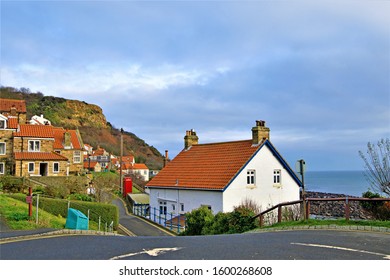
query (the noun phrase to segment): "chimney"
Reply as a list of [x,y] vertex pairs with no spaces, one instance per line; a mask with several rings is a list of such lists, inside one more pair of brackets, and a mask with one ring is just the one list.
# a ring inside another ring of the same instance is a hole
[[252,128],[252,144],[254,145],[258,145],[267,139],[270,139],[270,130],[269,128],[265,126],[265,121],[259,120],[256,121],[256,126]]
[[164,159],[163,166],[164,167],[167,165],[169,160],[168,155],[168,150],[165,150],[165,155]]
[[192,128],[191,130],[187,130],[184,139],[185,148],[186,150],[190,148],[191,146],[199,144],[198,143],[198,139],[199,139],[196,133]]
[[11,110],[10,108],[10,112],[11,116],[17,116],[17,109],[15,105],[12,105]]
[[72,148],[71,147],[71,135],[67,130],[64,134],[64,147],[68,149]]

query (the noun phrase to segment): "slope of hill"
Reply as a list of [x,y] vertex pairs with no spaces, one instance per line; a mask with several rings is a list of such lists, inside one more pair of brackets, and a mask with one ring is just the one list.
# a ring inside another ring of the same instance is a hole
[[[84,142],[89,144],[96,149],[99,146],[116,155],[120,155],[120,130],[111,125],[106,119],[101,108],[99,106],[76,100],[70,100],[62,98],[50,96],[46,96],[40,92],[34,93],[25,88],[18,89],[10,87],[0,87],[0,97],[8,99],[23,99],[26,101],[27,113],[27,119],[31,119],[32,115],[43,115],[52,122],[52,125],[72,129],[78,128],[80,132]],[[123,135],[123,141],[124,155],[133,155],[137,163],[144,163],[151,169],[161,169],[163,162],[163,157],[159,151],[152,146],[150,146],[134,134],[130,132],[125,131]]]

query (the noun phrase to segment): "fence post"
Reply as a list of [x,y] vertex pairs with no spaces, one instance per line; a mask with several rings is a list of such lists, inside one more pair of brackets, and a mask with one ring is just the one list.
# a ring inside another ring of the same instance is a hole
[[278,223],[281,223],[282,219],[282,206],[279,205],[278,208]]
[[36,210],[36,224],[38,224],[38,215],[39,201],[39,194],[37,194]]
[[347,195],[345,203],[345,215],[346,221],[349,221],[350,217],[350,213],[349,200]]
[[310,216],[310,201],[308,200],[306,200],[306,202],[304,201],[303,203],[307,203],[306,206],[305,220],[308,220]]
[[180,233],[180,225],[181,227],[180,220],[180,216],[181,216],[179,213],[178,218],[178,226],[177,233]]
[[98,223],[98,231],[100,231],[101,221],[101,216],[99,216]]
[[264,223],[263,216],[261,213],[259,216],[259,226],[262,227]]

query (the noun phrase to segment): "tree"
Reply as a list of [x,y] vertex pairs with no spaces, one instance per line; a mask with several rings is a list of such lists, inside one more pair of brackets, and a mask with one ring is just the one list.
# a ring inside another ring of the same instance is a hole
[[373,190],[378,191],[376,192],[387,194],[385,195],[390,196],[390,141],[387,137],[387,139],[381,139],[376,145],[368,142],[366,156],[361,150],[359,153],[365,164],[365,173],[366,177],[370,184]]

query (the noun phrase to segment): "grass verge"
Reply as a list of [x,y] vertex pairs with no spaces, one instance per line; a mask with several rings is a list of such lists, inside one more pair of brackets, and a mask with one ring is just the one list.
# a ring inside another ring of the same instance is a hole
[[[36,223],[36,208],[37,207],[33,206],[33,213],[32,217],[28,217],[28,204],[19,200],[9,197],[5,195],[0,195],[0,213],[2,217],[5,220],[8,227],[13,230],[28,230],[40,228],[44,228],[65,229],[66,220],[67,219],[59,215],[57,216],[51,214],[44,210],[39,209],[38,214],[38,223]],[[91,230],[97,230],[99,225],[91,220],[89,226]]]
[[385,227],[390,228],[390,221],[367,220],[351,220],[347,221],[346,219],[328,220],[320,220],[311,219],[307,220],[295,221],[283,222],[278,224],[274,224],[271,226],[265,226],[261,228],[276,228],[283,227],[306,226],[319,226],[324,225],[324,226],[328,225],[345,226],[364,226],[381,227]]

